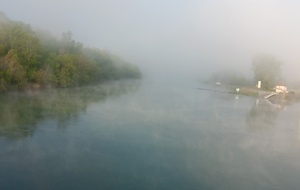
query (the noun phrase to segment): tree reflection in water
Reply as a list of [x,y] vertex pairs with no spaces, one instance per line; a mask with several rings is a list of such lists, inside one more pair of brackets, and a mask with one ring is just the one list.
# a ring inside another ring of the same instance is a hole
[[114,97],[118,97],[123,94],[136,91],[139,88],[140,82],[131,80],[125,81],[111,82],[93,86],[89,86],[66,89],[51,89],[40,91],[33,91],[21,93],[9,93],[0,95],[0,137],[3,136],[9,139],[18,139],[32,136],[37,128],[37,123],[46,119],[53,119],[57,121],[57,127],[64,128],[66,127],[71,118],[77,117],[79,113],[84,112],[89,104],[104,101],[108,98]]

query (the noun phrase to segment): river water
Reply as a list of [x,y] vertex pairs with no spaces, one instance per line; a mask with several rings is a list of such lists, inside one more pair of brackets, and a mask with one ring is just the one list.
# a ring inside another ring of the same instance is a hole
[[20,93],[11,93],[0,96],[0,189],[54,189],[58,190],[73,189],[236,189],[300,189],[300,104],[273,104],[265,100],[225,93],[220,89],[209,91],[197,88],[209,88],[196,83],[167,83],[148,81],[123,81],[79,88]]

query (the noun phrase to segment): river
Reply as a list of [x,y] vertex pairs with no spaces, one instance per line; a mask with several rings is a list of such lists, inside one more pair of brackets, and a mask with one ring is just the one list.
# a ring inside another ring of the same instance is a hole
[[230,189],[299,189],[300,183],[300,103],[276,105],[263,99],[225,93],[221,90],[213,91],[200,90],[201,84],[195,83],[167,83],[143,80],[104,83],[99,85],[68,89],[36,91],[4,94],[0,96],[0,189],[20,189],[24,190],[47,189],[61,190],[66,189]]

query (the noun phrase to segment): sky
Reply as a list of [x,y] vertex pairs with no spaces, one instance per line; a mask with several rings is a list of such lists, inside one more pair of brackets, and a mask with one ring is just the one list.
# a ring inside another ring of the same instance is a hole
[[144,72],[159,76],[167,75],[175,77],[187,76],[200,77],[208,77],[211,73],[221,70],[234,70],[243,74],[251,76],[251,63],[255,55],[259,53],[272,54],[283,63],[283,76],[288,79],[296,79],[300,70],[300,1],[292,0],[86,0],[82,1],[74,0],[0,0],[0,8],[10,19],[26,22],[36,29],[46,29],[57,35],[67,31],[71,31],[75,40],[83,43],[88,46],[107,50],[118,55],[124,59],[140,66]]

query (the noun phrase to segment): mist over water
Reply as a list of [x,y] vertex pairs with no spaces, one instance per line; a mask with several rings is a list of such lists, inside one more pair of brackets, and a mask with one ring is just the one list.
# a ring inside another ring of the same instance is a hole
[[97,85],[63,89],[47,89],[39,91],[13,92],[0,95],[0,189],[202,189],[299,189],[300,169],[300,104],[296,102],[275,101],[259,98],[228,93],[228,89],[218,86],[208,86],[198,81],[205,81],[216,71],[233,71],[252,80],[251,64],[255,55],[259,53],[264,53],[272,55],[282,62],[282,76],[289,81],[298,81],[300,32],[299,2],[291,0],[284,1],[274,0],[244,0],[186,1],[86,0],[81,2],[69,0],[38,1],[32,0],[0,0],[0,8],[9,18],[28,23],[35,29],[45,29],[57,36],[64,32],[71,31],[75,39],[89,47],[94,47],[111,52],[140,67],[143,73],[143,79],[105,82]]
[[300,104],[285,105],[273,104],[265,100],[225,93],[219,89],[215,91],[204,91],[194,87],[200,84],[158,83],[152,80],[144,80],[139,82],[135,81],[120,82],[67,90],[59,90],[1,97],[0,140],[0,188],[5,189],[93,189],[97,188],[108,189],[235,189],[298,189],[300,168],[298,161],[300,157],[299,122]]

